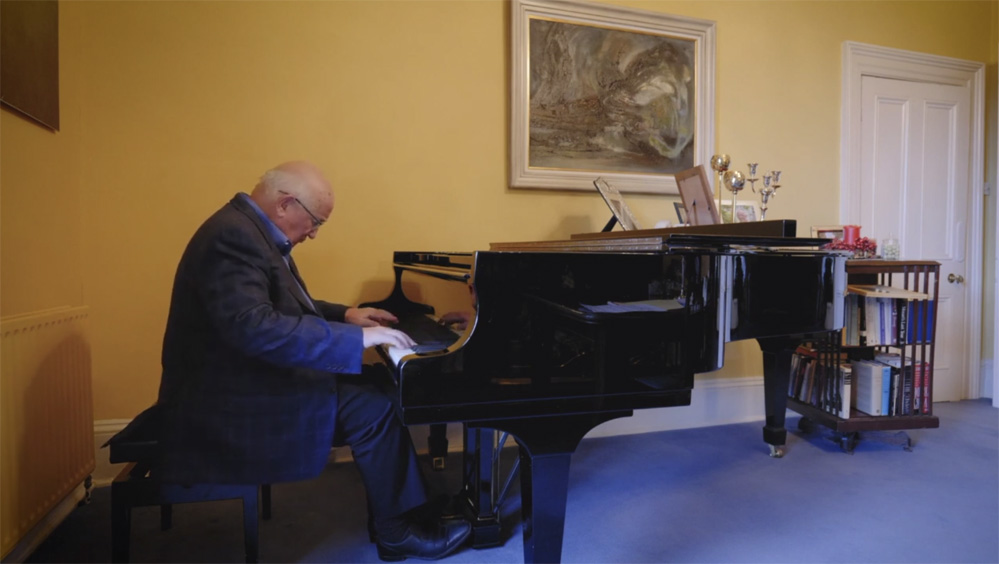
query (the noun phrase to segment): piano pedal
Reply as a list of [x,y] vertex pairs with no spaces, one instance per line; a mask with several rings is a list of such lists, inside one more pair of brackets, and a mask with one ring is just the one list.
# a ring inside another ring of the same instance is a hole
[[432,457],[432,466],[433,470],[437,471],[441,471],[445,470],[446,464],[446,456],[442,456],[438,457]]

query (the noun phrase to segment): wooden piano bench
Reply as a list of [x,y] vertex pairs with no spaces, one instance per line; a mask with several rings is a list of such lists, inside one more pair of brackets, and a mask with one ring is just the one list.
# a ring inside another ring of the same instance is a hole
[[258,558],[258,510],[263,519],[271,519],[271,488],[269,484],[253,485],[196,484],[186,485],[161,482],[156,476],[155,465],[159,457],[159,428],[155,405],[144,411],[104,445],[110,447],[110,463],[128,463],[112,482],[112,562],[129,562],[131,508],[160,505],[161,531],[172,527],[172,505],[178,503],[203,502],[242,499],[246,563],[256,563]]

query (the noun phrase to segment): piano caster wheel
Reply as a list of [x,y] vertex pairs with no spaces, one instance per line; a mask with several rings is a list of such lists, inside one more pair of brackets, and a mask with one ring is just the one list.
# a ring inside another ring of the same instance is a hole
[[782,458],[784,455],[784,448],[782,444],[781,446],[770,444],[770,457],[775,458]]

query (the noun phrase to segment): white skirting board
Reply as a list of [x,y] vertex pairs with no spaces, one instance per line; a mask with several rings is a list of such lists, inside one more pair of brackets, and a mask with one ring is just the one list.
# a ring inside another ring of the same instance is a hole
[[[690,406],[636,410],[633,416],[610,421],[599,426],[588,434],[586,438],[633,434],[765,420],[763,376],[737,378],[696,378]],[[98,448],[118,431],[125,427],[130,420],[115,419],[95,422],[95,442],[97,465],[94,475],[94,486],[108,486],[124,464],[111,465],[108,459],[108,449]],[[422,453],[427,451],[428,426],[416,426],[411,428],[411,434],[417,450]],[[449,451],[456,452],[462,449],[461,425],[451,424],[448,428]],[[339,462],[350,459],[350,448],[336,448],[331,455],[331,460]]]
[[126,427],[131,419],[114,419],[110,420],[94,421],[94,445],[96,456],[96,466],[92,476],[94,487],[102,487],[110,485],[114,478],[126,464],[111,464],[109,460],[109,449],[102,446],[114,435]]

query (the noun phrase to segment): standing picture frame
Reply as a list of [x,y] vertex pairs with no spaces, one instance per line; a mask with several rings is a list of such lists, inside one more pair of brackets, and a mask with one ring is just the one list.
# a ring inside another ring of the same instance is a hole
[[703,164],[692,168],[675,174],[676,182],[686,214],[687,224],[692,225],[711,225],[720,223],[720,219],[713,195],[712,189]]
[[816,238],[828,239],[833,240],[838,239],[842,240],[844,237],[844,229],[842,225],[818,225],[810,227],[811,237]]
[[742,223],[759,221],[762,214],[760,206],[757,202],[749,200],[737,200],[735,203],[735,217],[733,220],[732,206],[732,202],[723,200],[719,211],[719,215],[722,223]]
[[625,202],[620,192],[615,188],[609,185],[605,179],[601,178],[597,178],[593,183],[610,209],[615,219],[625,231],[638,230],[638,224],[633,215],[630,209]]
[[680,202],[674,202],[674,207],[677,217],[678,221],[678,225],[682,226],[687,225],[687,219],[686,210],[682,201]]
[[594,176],[603,177],[622,192],[678,194],[673,174],[709,160],[714,147],[714,102],[715,22],[576,0],[512,0],[511,7],[512,40],[511,85],[511,187],[587,191]]

